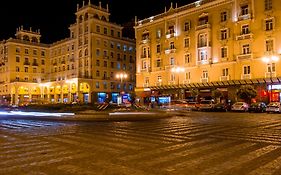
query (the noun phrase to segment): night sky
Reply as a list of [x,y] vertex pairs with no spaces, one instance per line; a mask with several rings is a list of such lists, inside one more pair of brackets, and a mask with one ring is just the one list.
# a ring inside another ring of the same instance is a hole
[[[49,43],[63,39],[69,36],[69,32],[68,29],[69,25],[75,22],[76,3],[82,4],[83,0],[19,0],[11,0],[7,1],[2,0],[0,6],[1,25],[0,30],[0,40],[7,39],[10,37],[14,37],[16,30],[19,26],[23,25],[25,29],[29,29],[30,26],[34,29],[40,29],[42,37],[42,42]],[[122,25],[134,20],[135,15],[138,19],[142,19],[165,12],[164,11],[166,5],[168,10],[172,1],[175,8],[175,3],[181,6],[195,1],[193,0],[100,0],[104,9],[107,3],[109,4],[109,8],[111,15],[111,21]],[[92,4],[98,5],[100,1],[96,0],[91,0]],[[85,5],[89,1],[85,0]]]

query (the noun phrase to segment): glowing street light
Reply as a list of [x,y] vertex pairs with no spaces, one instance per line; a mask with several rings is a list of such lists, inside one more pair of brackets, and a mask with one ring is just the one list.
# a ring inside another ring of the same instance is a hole
[[[171,72],[178,74],[185,71],[185,69],[181,67],[173,67],[171,70]],[[179,74],[178,76],[178,100],[180,97],[180,90],[179,83],[180,85],[179,80]]]
[[[125,73],[118,73],[117,75],[116,73],[116,77],[118,80],[119,78],[121,82],[121,86],[122,86],[123,79],[125,79],[129,76]],[[118,103],[118,104],[122,103],[122,94],[121,87],[120,88],[120,95],[118,101],[117,99]]]
[[267,69],[268,72],[269,70],[270,76],[270,103],[272,100],[272,76],[273,68],[272,63],[279,61],[279,57],[274,55],[267,57],[263,57],[262,60],[264,62],[267,64],[270,64],[270,69]]

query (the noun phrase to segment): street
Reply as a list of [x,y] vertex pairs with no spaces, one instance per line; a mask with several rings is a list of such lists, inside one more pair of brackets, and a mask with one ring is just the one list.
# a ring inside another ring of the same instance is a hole
[[259,175],[263,174],[274,175],[281,174],[281,114],[272,114],[221,112],[186,112],[181,115],[168,118],[130,121],[61,121],[26,118],[0,117],[0,174],[7,175],[53,175],[57,174],[62,175],[72,174],[79,175],[119,174],[134,175],[170,174],[179,175],[183,174],[192,175],[209,175],[213,174],[220,175],[228,174],[237,175]]

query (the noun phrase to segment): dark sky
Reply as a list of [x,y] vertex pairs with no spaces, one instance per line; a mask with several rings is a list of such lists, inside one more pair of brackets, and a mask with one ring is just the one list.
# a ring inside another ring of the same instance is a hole
[[[0,6],[1,25],[0,26],[0,41],[14,36],[17,27],[23,25],[25,29],[29,29],[30,26],[34,29],[41,29],[42,42],[49,43],[63,39],[69,36],[69,32],[68,29],[69,25],[75,22],[76,3],[82,4],[83,0],[12,0],[2,0]],[[123,24],[133,20],[136,15],[138,19],[142,19],[164,12],[166,5],[168,10],[172,1],[175,7],[176,1],[179,7],[195,1],[193,0],[100,0],[104,8],[108,2],[111,15],[111,21],[119,24]],[[91,0],[92,4],[98,5],[100,1],[96,0]],[[89,0],[85,0],[86,4]]]

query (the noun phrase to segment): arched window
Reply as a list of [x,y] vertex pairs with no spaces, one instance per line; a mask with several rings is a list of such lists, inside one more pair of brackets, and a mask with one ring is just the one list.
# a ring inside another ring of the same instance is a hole
[[106,17],[104,16],[102,16],[101,19],[103,21],[107,21]]
[[94,18],[99,19],[99,17],[97,13],[96,15],[95,13]]
[[87,12],[86,14],[85,12],[85,20],[88,20],[88,16],[89,17]]
[[79,23],[81,23],[83,19],[83,16],[81,14],[79,17]]
[[38,39],[36,37],[32,37],[32,40],[30,41],[37,43],[38,43]]
[[23,40],[28,41],[30,41],[29,36],[25,35],[23,36]]

